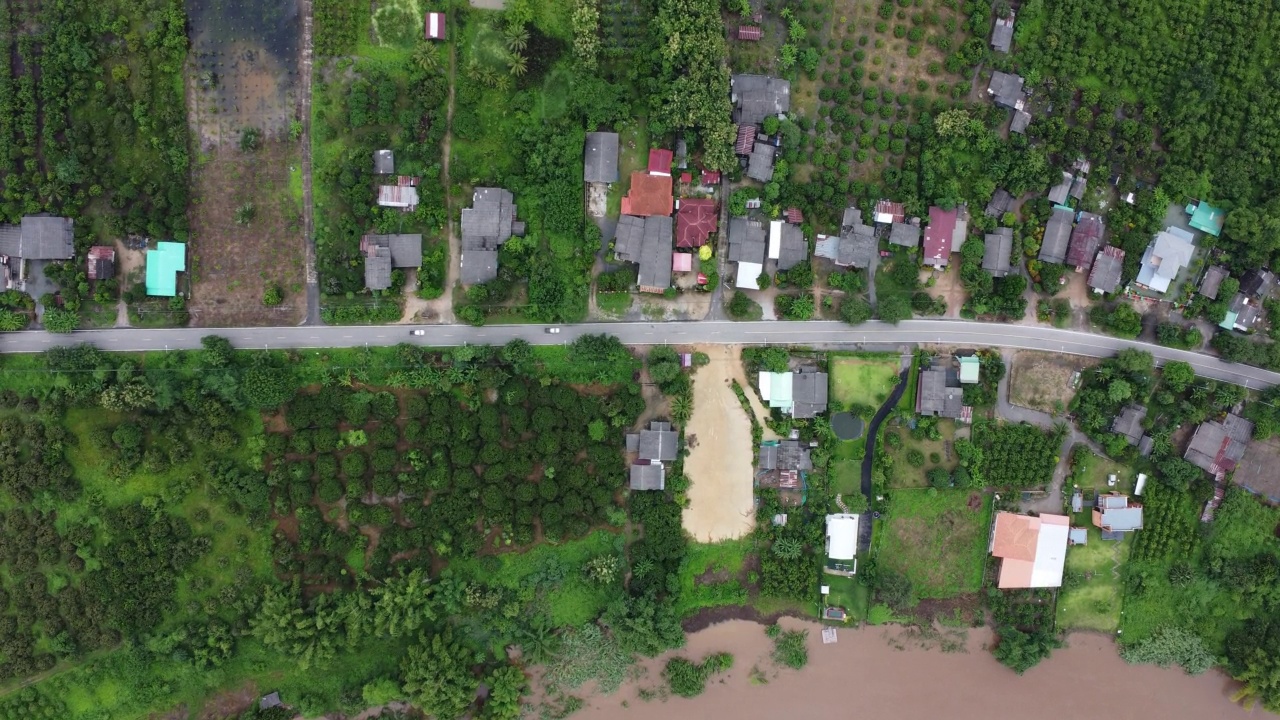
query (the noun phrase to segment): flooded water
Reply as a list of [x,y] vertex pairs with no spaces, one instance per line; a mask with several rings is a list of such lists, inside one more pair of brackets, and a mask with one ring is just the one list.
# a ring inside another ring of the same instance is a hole
[[778,670],[767,658],[772,645],[760,625],[744,621],[726,622],[691,635],[683,655],[697,658],[724,650],[734,655],[734,666],[727,674],[711,679],[705,692],[695,699],[641,699],[640,691],[660,688],[663,657],[647,663],[645,675],[613,695],[593,698],[575,718],[587,720],[636,720],[680,718],[706,718],[718,720],[810,720],[866,718],[870,720],[993,720],[1050,717],[1063,720],[1103,718],[1110,720],[1225,720],[1273,717],[1259,709],[1249,713],[1228,699],[1239,685],[1217,671],[1191,678],[1177,669],[1125,665],[1108,636],[1074,634],[1065,647],[1021,678],[997,663],[983,647],[991,638],[986,630],[968,630],[967,652],[944,653],[908,639],[901,628],[868,628],[840,631],[837,645],[821,645],[818,625],[785,619],[784,626],[809,628],[810,663],[802,671]]

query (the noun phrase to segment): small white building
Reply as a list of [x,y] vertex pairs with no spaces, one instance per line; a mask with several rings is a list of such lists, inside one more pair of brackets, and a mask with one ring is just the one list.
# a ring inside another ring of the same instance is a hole
[[851,575],[856,572],[856,557],[858,542],[859,514],[841,513],[826,515],[826,538],[827,572]]

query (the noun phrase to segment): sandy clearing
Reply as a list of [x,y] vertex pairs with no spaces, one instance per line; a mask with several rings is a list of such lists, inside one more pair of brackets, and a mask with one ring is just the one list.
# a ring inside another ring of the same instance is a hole
[[[699,347],[710,356],[710,364],[698,370],[694,383],[694,409],[685,434],[692,448],[685,462],[685,472],[691,482],[688,494],[690,505],[683,513],[683,526],[697,541],[710,542],[741,537],[752,530],[754,510],[751,424],[730,384],[735,374],[741,375],[738,347]],[[749,398],[752,390],[745,388]]]
[[[771,643],[760,624],[739,620],[722,623],[690,635],[685,648],[645,661],[616,694],[587,697],[585,708],[573,716],[585,720],[638,720],[678,718],[731,718],[738,720],[889,718],[896,720],[1015,720],[1028,717],[1028,708],[1053,708],[1037,714],[1065,718],[1109,717],[1118,720],[1148,720],[1152,718],[1240,720],[1265,717],[1266,713],[1250,713],[1228,699],[1240,685],[1217,671],[1189,677],[1179,669],[1124,664],[1108,635],[1077,633],[1069,636],[1067,646],[1021,677],[999,664],[985,647],[994,640],[988,628],[957,631],[945,627],[941,634],[961,646],[958,652],[942,652],[939,638],[929,639],[902,627],[839,628],[837,644],[821,645],[819,625],[783,617],[783,627],[808,629],[809,665],[801,671],[778,668],[769,658]],[[704,693],[693,700],[668,696],[661,672],[669,658],[677,655],[697,661],[714,652],[730,652],[734,658],[732,669],[709,680]],[[1142,688],[1142,702],[1116,705],[1114,692],[1084,692],[1081,688]]]

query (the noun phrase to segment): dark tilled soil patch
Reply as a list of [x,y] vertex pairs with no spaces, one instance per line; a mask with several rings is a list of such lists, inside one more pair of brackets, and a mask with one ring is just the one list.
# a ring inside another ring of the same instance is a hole
[[780,617],[793,617],[801,619],[812,619],[809,615],[796,611],[784,611],[776,613],[765,614],[750,606],[724,606],[702,610],[682,621],[682,627],[686,633],[694,633],[716,624],[731,620],[746,620],[765,625],[775,624]]

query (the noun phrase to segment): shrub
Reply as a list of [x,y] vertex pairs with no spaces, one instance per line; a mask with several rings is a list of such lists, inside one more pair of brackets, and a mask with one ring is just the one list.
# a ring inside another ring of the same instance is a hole
[[808,657],[806,641],[807,641],[807,631],[785,631],[774,625],[779,630],[774,633],[774,648],[771,656],[775,663],[797,670],[801,669],[807,665]]

